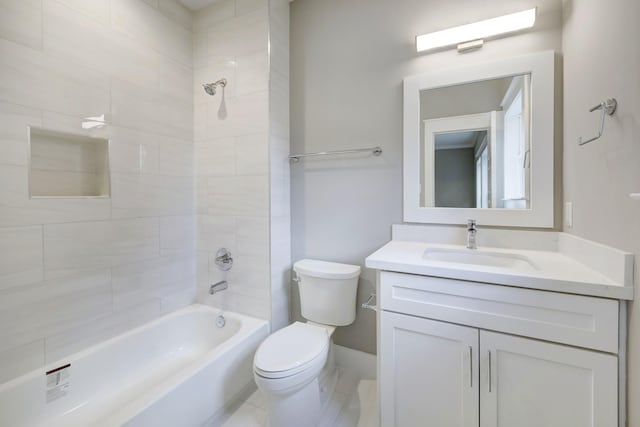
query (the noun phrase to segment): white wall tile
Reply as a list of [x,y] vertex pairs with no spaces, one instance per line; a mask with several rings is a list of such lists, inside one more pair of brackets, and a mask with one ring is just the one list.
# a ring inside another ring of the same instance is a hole
[[174,137],[185,140],[191,140],[193,134],[192,129],[193,123],[191,103],[186,104],[175,99],[171,100],[166,96],[123,80],[112,80],[112,116],[114,124],[125,127]]
[[41,226],[35,226],[33,227],[7,228],[0,228],[0,268],[0,289],[37,282],[43,280],[43,231]]
[[269,58],[267,50],[259,50],[259,51],[236,57],[237,70],[236,74],[237,84],[236,94],[241,95],[268,90],[269,82]]
[[[109,124],[111,115],[107,112],[99,117],[90,117],[86,118],[81,116],[75,116],[43,110],[42,113],[42,129],[51,130],[89,137],[108,139],[110,136],[109,132],[111,128]],[[101,120],[107,125],[103,127],[94,127],[90,129],[84,129],[83,126],[86,122]]]
[[4,101],[50,111],[82,117],[98,116],[110,110],[109,85],[108,75],[68,59],[52,56],[0,39],[0,99]]
[[134,130],[115,126],[110,126],[110,171],[117,173],[140,174],[157,174],[159,169],[159,156],[158,137],[148,132]]
[[209,56],[239,56],[244,55],[258,51],[264,51],[267,49],[268,37],[268,16],[267,7],[262,8],[234,18],[222,21],[210,28],[208,34],[209,40],[207,52]]
[[257,194],[268,195],[269,191],[269,182],[268,175],[247,175],[243,176],[213,176],[208,179],[209,185],[208,192],[210,196],[215,195],[236,195],[249,198]]
[[200,294],[198,300],[205,304],[225,310],[232,311],[267,320],[270,320],[270,300],[267,298],[257,297],[236,292],[231,288],[214,295]]
[[210,177],[208,181],[208,199],[209,213],[215,215],[224,215],[265,217],[269,215],[269,181],[267,176],[236,176],[234,177]]
[[[201,103],[214,102],[218,105],[222,99],[222,95],[224,91],[225,98],[233,98],[236,94],[236,88],[238,81],[236,74],[237,72],[237,62],[234,56],[216,56],[206,58],[202,64],[198,64],[194,71],[194,103],[197,105]],[[227,81],[227,85],[223,88],[219,87],[216,93],[213,97],[205,92],[201,85],[208,83],[212,83],[224,77]]]
[[233,194],[210,194],[208,198],[209,204],[208,210],[210,215],[225,216],[268,216],[268,194],[256,193],[251,195]]
[[52,335],[46,338],[46,363],[49,364],[69,355],[132,329],[161,316],[161,304],[159,300],[153,300],[129,308],[125,310],[107,314],[94,320],[82,323],[61,333]]
[[189,141],[181,141],[166,137],[158,138],[159,152],[159,174],[163,175],[182,176],[194,176],[194,145]]
[[68,329],[111,312],[111,275],[109,269],[91,271],[58,279],[8,289],[0,291],[0,324],[12,326],[0,328],[0,351],[25,344]]
[[194,16],[194,30],[197,32],[205,31],[223,21],[234,17],[235,13],[235,0],[220,0],[207,7],[198,11]]
[[239,217],[236,222],[237,246],[239,255],[244,255],[248,256],[259,257],[265,260],[269,260],[270,250],[270,223],[269,218],[261,217]]
[[163,313],[168,313],[179,309],[194,303],[196,296],[196,290],[193,286],[186,289],[181,289],[180,291],[170,294],[161,298],[161,309]]
[[45,360],[45,341],[42,339],[36,341],[8,349],[0,353],[0,380],[0,384],[23,374],[44,366]]
[[289,43],[290,33],[290,5],[288,0],[276,0],[269,3],[270,12],[269,16],[270,22],[269,28],[270,44],[270,73],[277,72],[289,78],[290,41]]
[[0,3],[0,37],[32,48],[39,49],[42,45],[42,0],[23,0],[19,1],[11,0],[2,0]]
[[208,291],[208,287],[207,285],[209,280],[208,263],[208,252],[198,252],[196,258],[196,300],[201,301],[200,297],[204,295],[204,292]]
[[109,0],[93,0],[89,1],[83,0],[43,0],[46,7],[49,3],[60,2],[76,10],[93,19],[105,24],[109,22],[110,15],[109,6]]
[[236,162],[235,139],[231,137],[203,141],[195,143],[195,152],[196,174],[201,177],[212,176],[234,176],[236,172]]
[[151,47],[176,60],[188,66],[192,65],[192,46],[191,31],[172,21],[158,10],[143,2],[127,0],[111,0],[111,22],[114,29],[132,37],[142,44]]
[[[173,0],[91,0],[0,0],[0,195],[0,251],[5,255],[0,261],[0,317],[0,325],[11,325],[0,330],[0,359],[15,367],[14,374],[42,363],[42,339],[47,340],[47,362],[76,351],[189,302],[195,286],[195,199],[194,166],[193,39],[191,13]],[[79,134],[104,137],[111,141],[110,164],[116,192],[113,199],[28,198],[27,125]],[[162,270],[161,255],[173,266],[174,285],[118,289],[117,306],[132,308],[112,315],[111,271],[124,264],[130,265],[130,276],[152,277]],[[103,129],[82,130],[83,118],[104,115],[108,123]],[[21,367],[11,362],[18,357],[26,362]]]
[[237,175],[268,175],[269,171],[269,142],[267,134],[254,134],[252,135],[245,135],[237,137],[235,142],[236,148],[236,171]]
[[269,4],[270,29],[269,94],[269,154],[270,194],[270,234],[271,300],[271,323],[273,331],[286,326],[289,320],[291,261],[291,219],[290,184],[290,163],[287,157],[290,151],[289,133],[290,129],[289,116],[290,111],[289,100],[289,35],[290,5],[287,0],[271,0]]
[[180,105],[187,107],[186,110],[191,116],[193,109],[193,95],[192,91],[194,76],[194,70],[192,65],[187,66],[172,59],[164,56],[160,56],[156,73],[156,80],[155,90],[162,94],[180,101]]
[[220,99],[213,98],[206,105],[207,110],[206,117],[206,136],[211,139],[225,137],[246,135],[260,133],[264,133],[268,131],[268,92],[258,92],[239,96],[225,99],[228,115],[221,119],[218,115],[218,111],[220,104]]
[[208,211],[208,193],[207,184],[206,180],[196,177],[196,214],[206,214]]
[[228,280],[232,290],[235,293],[265,300],[269,305],[271,295],[268,257],[258,257],[242,255],[237,255],[234,260],[234,268],[228,272]]
[[[107,22],[97,22],[89,16],[67,5],[54,0],[47,0],[45,4],[44,39],[44,51],[58,57],[70,59],[99,71],[110,74],[116,78],[134,83],[152,89],[157,84],[161,58],[160,54],[148,46],[136,43],[127,35],[112,31]],[[86,5],[90,9],[94,3],[78,0],[73,0],[76,6]],[[96,6],[101,2],[95,1]]]
[[234,252],[236,248],[236,218],[231,216],[198,215],[197,220],[197,249],[200,253],[207,252],[211,252],[215,253],[219,248],[225,247]]
[[113,268],[112,286],[113,290],[113,309],[118,311],[155,298],[161,299],[168,295],[194,288],[191,284],[195,283],[195,258],[178,258],[171,256],[169,257],[160,257],[130,264],[124,264]]
[[192,177],[188,177],[153,175],[137,175],[112,173],[112,214],[114,218],[126,218],[189,214],[195,212],[194,203],[195,196]]
[[42,115],[39,110],[8,103],[0,102],[0,135],[0,149],[2,153],[0,157],[0,163],[26,166],[28,163],[28,126],[33,126],[40,127],[42,124]]
[[191,31],[193,27],[193,15],[191,11],[181,4],[174,0],[158,0],[158,9],[166,16],[176,23]]
[[[267,0],[236,0],[234,12],[230,1],[196,13],[194,101],[194,128],[198,198],[198,300],[214,306],[269,319],[271,311],[269,252],[269,65],[267,49],[268,33]],[[226,115],[221,114],[223,96],[208,97],[202,92],[201,81],[217,79],[221,76],[229,79],[224,101]],[[228,247],[234,255],[235,263],[231,271],[223,273],[215,266],[215,251],[222,246]],[[231,289],[212,296],[207,293],[209,283],[224,279],[229,280]],[[204,275],[203,268],[208,268],[208,274]]]
[[160,224],[160,254],[163,256],[173,255],[171,256],[195,256],[196,248],[196,220],[194,215],[186,215],[182,216],[168,216],[159,218]]
[[117,221],[103,221],[45,225],[44,232],[44,247],[45,277],[54,277],[85,269],[106,268],[126,263],[130,263],[159,256],[159,224],[157,218],[137,218]]
[[15,226],[77,221],[87,221],[105,219],[110,218],[111,203],[110,199],[79,199],[37,198],[29,199],[28,182],[28,172],[26,167],[18,166],[0,165],[0,209],[0,226]]
[[265,0],[236,0],[236,16],[238,16],[263,8],[267,7],[269,1]]

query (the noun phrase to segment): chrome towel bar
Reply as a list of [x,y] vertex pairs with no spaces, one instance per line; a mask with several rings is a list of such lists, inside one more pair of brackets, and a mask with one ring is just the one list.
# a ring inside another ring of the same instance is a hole
[[289,160],[295,163],[299,162],[301,158],[309,157],[313,157],[331,155],[337,155],[357,153],[364,152],[371,152],[375,156],[379,156],[383,153],[381,147],[377,146],[377,147],[357,149],[342,150],[332,151],[328,151],[311,153],[297,154],[293,154],[288,156]]

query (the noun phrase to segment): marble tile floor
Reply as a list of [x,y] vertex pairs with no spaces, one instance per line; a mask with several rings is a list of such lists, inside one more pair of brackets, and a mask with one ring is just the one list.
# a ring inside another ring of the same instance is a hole
[[[377,401],[377,385],[375,380],[361,379],[355,375],[340,369],[336,389],[318,424],[319,427],[379,427]],[[228,411],[219,418],[214,425],[222,427],[268,427],[268,417],[265,397],[256,389],[246,400],[240,400],[230,407]]]

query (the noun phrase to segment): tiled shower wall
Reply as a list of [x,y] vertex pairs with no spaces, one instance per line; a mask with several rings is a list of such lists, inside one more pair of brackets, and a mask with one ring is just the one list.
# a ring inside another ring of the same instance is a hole
[[[193,34],[191,13],[171,0],[7,0],[0,2],[0,362],[0,382],[50,362],[195,300],[195,199],[193,143]],[[104,116],[109,124],[91,134],[111,139],[111,197],[106,199],[29,199],[27,125],[80,134],[82,118]]]
[[291,249],[290,167],[288,157],[290,149],[289,96],[289,31],[290,15],[289,0],[269,0],[269,42],[270,50],[269,73],[269,155],[270,177],[270,222],[271,314],[272,329],[276,330],[289,324],[290,276],[292,258]]
[[[194,132],[196,160],[198,279],[199,300],[226,309],[274,320],[275,329],[287,323],[287,274],[290,264],[288,180],[288,165],[286,161],[288,146],[288,2],[257,0],[221,0],[195,14]],[[222,247],[228,248],[234,256],[234,267],[228,272],[220,271],[215,264],[216,251]],[[201,85],[226,77],[228,85],[214,96],[206,95]],[[209,285],[220,280],[228,280],[229,289],[213,296],[208,295]],[[280,78],[274,79],[275,61],[279,61]],[[271,26],[284,27],[276,38]],[[283,85],[283,89],[276,89],[275,85]]]

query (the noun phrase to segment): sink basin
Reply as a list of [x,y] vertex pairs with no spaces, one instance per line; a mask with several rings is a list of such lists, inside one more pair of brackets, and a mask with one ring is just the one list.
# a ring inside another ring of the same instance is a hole
[[423,259],[427,260],[463,264],[468,264],[482,266],[504,268],[519,270],[525,269],[528,270],[537,270],[535,264],[527,257],[523,255],[509,253],[467,249],[429,248],[423,252]]

